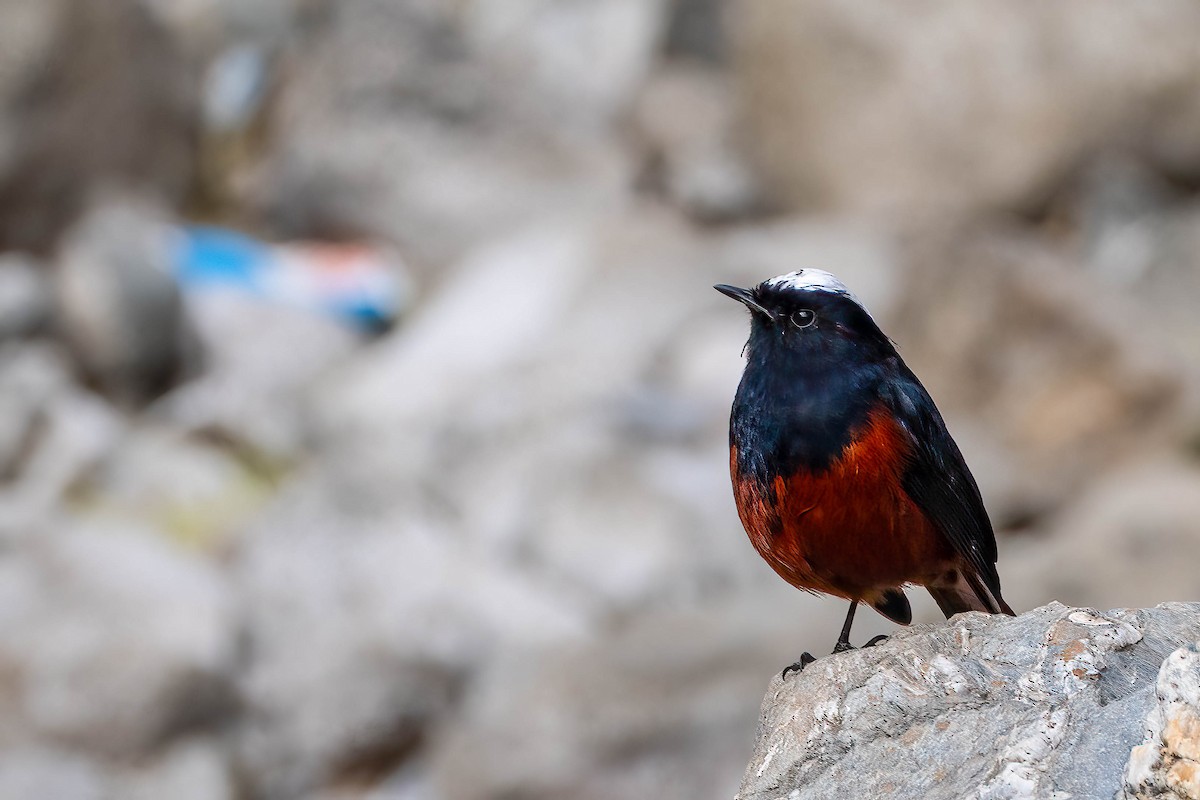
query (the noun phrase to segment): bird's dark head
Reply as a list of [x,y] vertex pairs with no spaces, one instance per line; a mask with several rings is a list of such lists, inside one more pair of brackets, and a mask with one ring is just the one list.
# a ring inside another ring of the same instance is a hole
[[751,312],[751,332],[748,344],[750,361],[767,359],[776,364],[781,360],[803,359],[812,367],[825,360],[830,365],[843,362],[874,361],[895,355],[894,345],[882,332],[864,306],[840,280],[830,273],[816,269],[803,270],[772,278],[750,289],[744,289],[722,284],[713,288],[746,305]]

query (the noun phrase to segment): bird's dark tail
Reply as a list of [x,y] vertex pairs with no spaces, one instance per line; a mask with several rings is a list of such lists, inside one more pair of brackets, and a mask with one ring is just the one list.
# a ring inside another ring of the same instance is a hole
[[888,589],[881,594],[880,598],[871,604],[878,612],[894,622],[904,625],[911,624],[912,618],[911,606],[904,592],[899,589]]
[[944,614],[948,618],[957,613],[968,611],[979,611],[988,613],[1015,616],[1014,612],[998,593],[991,592],[983,582],[974,573],[959,571],[955,583],[937,586],[927,586],[928,590]]

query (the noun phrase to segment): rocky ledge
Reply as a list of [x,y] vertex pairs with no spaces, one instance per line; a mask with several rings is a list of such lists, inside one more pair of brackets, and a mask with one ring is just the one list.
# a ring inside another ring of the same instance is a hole
[[1053,603],[1013,618],[965,613],[940,626],[913,626],[876,647],[823,658],[801,673],[773,679],[764,701],[754,753],[743,780],[738,800],[763,800],[843,797],[1000,800],[1014,798],[1121,798],[1200,798],[1200,647],[1200,603],[1170,603],[1147,609],[1123,609],[1101,612]]

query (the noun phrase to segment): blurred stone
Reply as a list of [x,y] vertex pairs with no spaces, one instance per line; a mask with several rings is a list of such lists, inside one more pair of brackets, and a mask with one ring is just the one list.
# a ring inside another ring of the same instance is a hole
[[496,71],[506,105],[534,102],[534,108],[517,110],[537,117],[558,118],[558,125],[576,125],[586,128],[611,124],[627,107],[648,72],[663,27],[666,3],[662,0],[601,0],[585,3],[556,0],[485,0],[468,3],[462,16],[466,36],[489,69]]
[[258,117],[268,86],[268,55],[262,47],[244,44],[230,47],[217,56],[206,72],[204,86],[204,126],[216,134],[229,134],[246,128]]
[[162,800],[233,800],[236,796],[229,775],[218,749],[209,743],[197,740],[173,746],[165,754],[134,765],[91,758],[71,750],[37,747],[6,747],[0,755],[0,800]]
[[44,419],[46,405],[56,393],[65,389],[68,379],[67,367],[62,358],[48,347],[40,345],[20,346],[7,343],[0,346],[0,483],[12,482],[18,476],[37,436],[37,427]]
[[62,249],[56,274],[59,314],[63,334],[85,373],[106,393],[121,405],[139,405],[161,394],[183,376],[196,355],[172,269],[172,230],[158,210],[140,203],[113,198],[100,200],[71,231]]
[[509,648],[467,699],[467,711],[451,725],[432,767],[440,796],[474,800],[510,796],[534,800],[574,796],[601,799],[652,797],[664,799],[731,796],[748,753],[757,697],[765,677],[795,656],[799,645],[786,637],[788,622],[747,602],[688,613],[646,614],[619,630],[588,644],[532,651]]
[[1031,584],[1044,596],[1075,604],[1148,604],[1174,597],[1200,596],[1200,575],[1191,567],[1200,557],[1200,468],[1185,462],[1162,458],[1144,462],[1136,461],[1098,476],[1052,524],[1053,535],[1020,548],[1006,548],[1009,567],[1003,574],[1020,575],[1016,584]]
[[3,43],[0,52],[0,105],[7,107],[19,100],[28,83],[44,64],[57,27],[61,22],[64,4],[51,1],[43,2],[22,2],[18,0],[7,0],[3,5],[6,24],[0,34]]
[[92,762],[74,753],[31,747],[5,747],[0,753],[0,800],[29,800],[34,797],[49,800],[106,800],[107,795],[103,771]]
[[1077,232],[1084,262],[1091,273],[1103,282],[1124,288],[1134,288],[1146,278],[1157,250],[1155,239],[1161,234],[1159,221],[1179,199],[1164,177],[1152,171],[1149,165],[1128,158],[1110,157],[1100,159],[1083,172],[1066,211]]
[[240,797],[224,753],[219,747],[202,739],[178,743],[151,763],[118,772],[113,781],[112,797],[127,800],[234,800]]
[[876,797],[917,798],[1111,797],[1121,787],[1121,770],[1130,749],[1142,739],[1144,715],[1155,705],[1155,679],[1165,657],[1182,644],[1200,639],[1200,604],[1171,603],[1147,609],[1121,609],[1103,614],[1053,603],[1016,618],[967,613],[939,626],[906,629],[877,647],[822,658],[798,674],[773,680],[764,699],[756,744],[738,796],[741,800],[776,798]]
[[211,56],[231,42],[252,41],[268,45],[281,45],[287,36],[295,33],[294,25],[298,14],[309,2],[290,0],[138,0],[182,45],[187,52]]
[[[988,446],[1011,456],[1008,494],[1017,505],[1043,513],[1051,511],[1100,466],[1152,450],[1178,437],[1183,374],[1170,350],[1161,346],[1152,308],[1141,312],[1129,296],[1116,294],[1088,281],[1077,267],[1043,242],[1011,229],[970,229],[965,231],[910,234],[902,249],[903,299],[889,332],[951,423],[960,416],[987,430]],[[1022,508],[1011,507],[998,516],[1022,517]],[[1132,314],[1138,325],[1116,324],[1124,314]]]
[[314,312],[289,308],[231,291],[199,290],[188,293],[185,306],[205,355],[201,374],[165,397],[158,407],[173,422],[188,430],[208,434],[248,447],[275,467],[299,458],[309,443],[308,402],[324,376],[359,347],[361,338],[347,327],[326,316]]
[[76,494],[89,514],[122,519],[155,527],[178,544],[208,552],[221,552],[266,503],[272,489],[269,475],[237,460],[233,454],[213,443],[185,436],[169,428],[144,425],[134,429],[89,472]]
[[[1144,6],[1110,0],[1106,2],[928,3],[916,9],[837,0],[776,0],[742,4],[732,15],[736,68],[751,147],[762,175],[778,197],[793,207],[849,209],[895,215],[966,216],[977,210],[1036,208],[1080,162],[1105,149],[1136,152],[1181,174],[1195,174],[1200,155],[1195,136],[1185,137],[1200,113],[1200,57],[1193,34],[1200,22],[1200,8],[1183,0]],[[1127,33],[1118,44],[1110,37],[1116,29]]]
[[0,537],[24,537],[30,521],[40,519],[64,502],[67,491],[112,450],[125,430],[126,422],[103,400],[73,385],[66,357],[59,349],[41,342],[0,347]]
[[568,208],[593,209],[618,204],[632,177],[632,165],[613,134],[615,124],[630,106],[651,62],[662,24],[664,0],[602,0],[587,3],[541,0],[466,3],[365,0],[353,3],[327,3],[289,67],[276,116],[277,147],[252,193],[271,222],[286,235],[343,238],[368,233],[404,243],[418,260],[438,265],[491,238]]
[[111,184],[140,187],[176,201],[182,198],[191,180],[197,108],[197,76],[168,35],[138,0],[78,4],[62,0],[4,0],[0,7],[5,24],[0,35],[0,205],[0,248],[48,252],[97,188]]
[[50,281],[45,268],[40,264],[24,257],[11,254],[0,256],[0,340],[26,336],[42,331],[48,326],[52,315],[52,293]]
[[1200,800],[1200,645],[1191,644],[1176,651],[1163,662],[1156,685],[1157,705],[1147,714],[1145,722],[1146,731],[1144,743],[1133,748],[1126,767],[1124,785],[1119,800],[1151,800],[1155,798],[1177,798],[1181,800]]
[[344,784],[370,785],[410,761],[426,743],[432,727],[450,712],[466,676],[482,666],[499,641],[534,642],[580,637],[586,626],[580,613],[501,564],[489,562],[463,545],[451,532],[423,525],[413,510],[387,519],[354,512],[352,499],[331,497],[317,474],[292,484],[247,540],[236,567],[249,659],[241,684],[248,715],[239,738],[242,768],[263,798],[284,798]]
[[234,630],[222,579],[211,567],[191,559],[156,541],[152,533],[124,529],[108,530],[93,524],[25,538],[0,564],[0,671],[13,678],[0,686],[0,739],[7,747],[29,742],[33,737],[117,758],[133,758],[181,735],[223,723],[230,714],[231,695],[228,671],[232,664]]
[[712,69],[679,65],[657,71],[648,82],[637,104],[636,113],[638,132],[646,150],[643,183],[660,190],[694,217],[703,222],[724,222],[745,217],[762,210],[764,201],[756,178],[735,147],[734,136],[735,111],[733,95],[725,74]]
[[[1132,165],[1117,163],[1098,169],[1088,177],[1091,185],[1078,203],[1079,232],[1078,257],[1092,278],[1135,308],[1140,320],[1154,331],[1156,348],[1171,356],[1176,370],[1191,386],[1194,395],[1200,388],[1200,364],[1193,355],[1200,350],[1200,320],[1194,312],[1200,300],[1200,207],[1193,197],[1182,197],[1160,178]],[[1193,414],[1200,419],[1200,398],[1192,396]]]
[[726,60],[728,47],[725,19],[727,10],[726,5],[719,0],[671,0],[669,23],[664,38],[664,50],[666,55],[677,58],[693,59],[703,62],[719,64]]

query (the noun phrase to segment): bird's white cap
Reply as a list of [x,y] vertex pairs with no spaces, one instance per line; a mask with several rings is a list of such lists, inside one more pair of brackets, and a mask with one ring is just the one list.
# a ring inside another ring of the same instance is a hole
[[801,270],[774,277],[764,282],[766,286],[778,289],[789,289],[799,291],[824,291],[844,295],[859,302],[846,285],[833,274],[823,270],[811,268]]
[[817,291],[840,295],[852,301],[865,311],[871,316],[869,311],[862,302],[841,280],[831,273],[823,270],[812,268],[806,268],[797,271],[774,277],[765,281],[763,285],[769,288],[798,291]]

